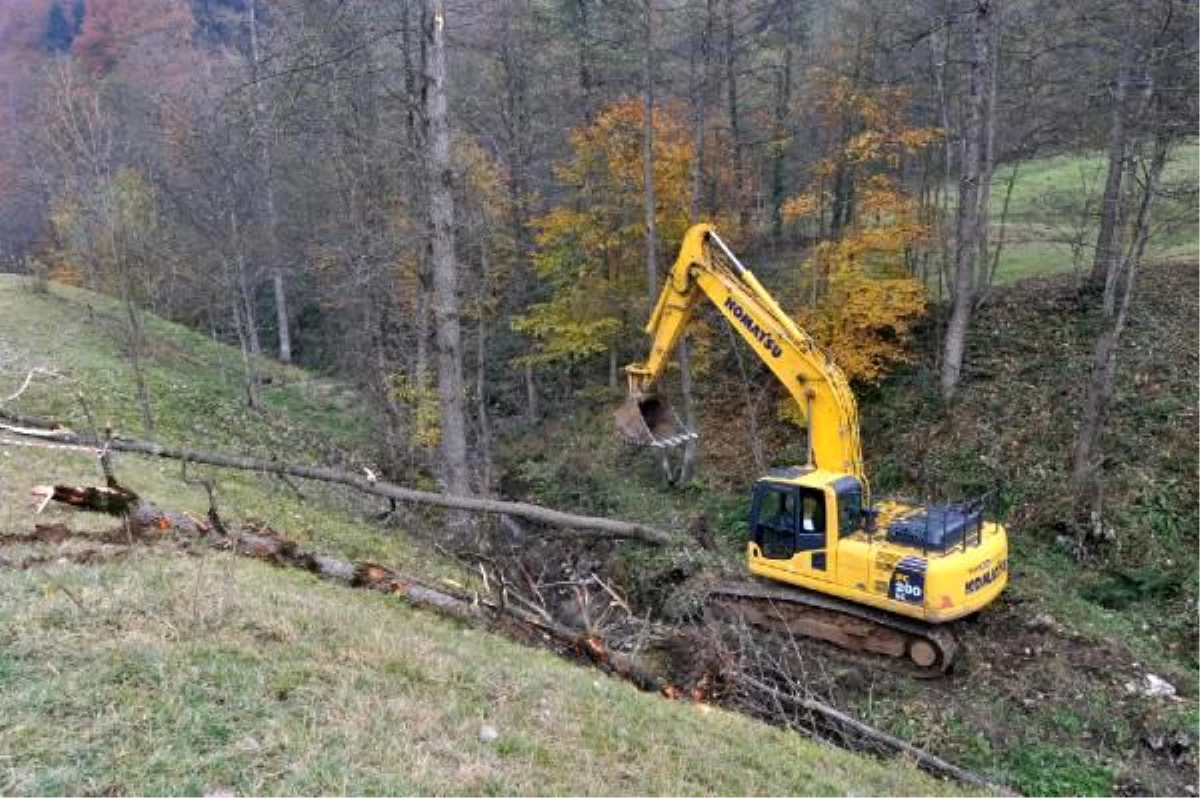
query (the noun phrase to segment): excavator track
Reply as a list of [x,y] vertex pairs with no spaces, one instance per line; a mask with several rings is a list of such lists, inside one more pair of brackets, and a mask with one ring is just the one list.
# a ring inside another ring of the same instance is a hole
[[759,629],[821,640],[836,646],[856,659],[919,678],[936,678],[948,673],[960,646],[951,630],[810,591],[754,581],[722,584],[709,591],[706,602],[705,615],[719,622],[730,623],[744,622]]

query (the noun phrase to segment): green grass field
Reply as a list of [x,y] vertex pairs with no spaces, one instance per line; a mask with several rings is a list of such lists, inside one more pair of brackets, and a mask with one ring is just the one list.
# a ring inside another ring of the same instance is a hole
[[[29,487],[39,483],[97,483],[101,476],[92,456],[72,452],[0,445],[0,795],[137,794],[952,794],[962,788],[931,779],[907,764],[854,755],[711,707],[666,701],[596,672],[411,608],[394,598],[324,584],[308,575],[208,551],[191,557],[165,544],[133,551],[122,559],[82,565],[56,559],[62,550],[47,544],[5,545],[4,536],[31,531],[34,523],[65,523],[78,530],[108,529],[112,520],[51,507],[35,518]],[[266,411],[248,413],[239,401],[235,353],[181,327],[151,320],[149,374],[161,442],[260,454],[276,448],[294,460],[314,459],[332,447],[348,452],[371,431],[345,388],[292,369],[275,368]],[[0,275],[0,396],[13,392],[31,367],[53,368],[63,379],[39,379],[11,407],[81,424],[76,392],[86,395],[101,423],[140,436],[128,365],[119,350],[115,306],[103,298],[55,285],[39,292],[31,281]],[[303,499],[289,486],[254,474],[219,473],[220,495],[227,519],[258,518],[317,551],[381,561],[433,578],[458,571],[403,533],[375,529],[364,516],[375,508],[348,494],[299,484]],[[163,506],[203,512],[203,490],[183,484],[177,464],[124,455],[115,462],[120,480]],[[484,723],[499,731],[491,744],[478,737]],[[23,559],[41,554],[50,561],[21,568]]]
[[[1017,164],[1009,205],[1003,245],[995,282],[1002,285],[1030,276],[1090,270],[1107,162],[1102,154],[1084,155],[1069,154],[1026,160]],[[1153,215],[1157,222],[1146,254],[1152,261],[1186,256],[1195,259],[1200,242],[1197,231],[1197,174],[1200,163],[1196,142],[1178,146],[1167,166],[1163,180],[1163,193]],[[993,177],[990,199],[993,244],[1000,239],[1003,208],[1009,182],[1013,177],[1013,165],[1000,165]]]
[[[719,710],[662,700],[599,674],[401,605],[393,599],[322,584],[312,577],[218,554],[194,558],[150,550],[116,565],[54,567],[0,575],[0,793],[9,794],[407,794],[943,794],[953,790],[902,765],[861,758]],[[491,744],[478,738],[485,723],[500,734]]]

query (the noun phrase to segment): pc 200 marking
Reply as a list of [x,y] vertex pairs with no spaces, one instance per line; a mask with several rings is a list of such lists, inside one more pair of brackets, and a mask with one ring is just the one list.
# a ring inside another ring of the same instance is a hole
[[892,585],[893,599],[914,603],[921,603],[923,600],[923,590],[922,586],[910,582],[907,575],[900,574],[898,579],[894,580]]

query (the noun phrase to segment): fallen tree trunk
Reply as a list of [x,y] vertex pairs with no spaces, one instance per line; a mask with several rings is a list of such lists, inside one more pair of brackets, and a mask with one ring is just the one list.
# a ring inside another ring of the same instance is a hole
[[[108,488],[57,485],[35,487],[37,493],[48,491],[53,500],[80,509],[126,517],[127,525],[99,539],[113,543],[153,542],[173,533],[186,541],[202,540],[209,547],[285,567],[297,568],[352,587],[370,589],[398,596],[411,604],[532,643],[554,642],[557,649],[627,680],[644,691],[659,692],[673,699],[679,691],[640,667],[632,657],[611,650],[601,638],[572,628],[547,617],[538,617],[493,596],[490,592],[480,595],[434,587],[373,561],[356,563],[303,550],[296,543],[265,528],[242,528],[227,533],[186,513],[163,510],[153,503],[137,499],[135,493],[116,484]],[[48,528],[48,532],[35,533],[30,540],[60,543],[73,534],[68,531]],[[133,497],[121,513],[115,513],[112,496]]]
[[[654,545],[668,545],[675,541],[666,532],[638,523],[568,513],[528,503],[467,496],[454,496],[417,490],[327,467],[287,463],[282,461],[174,447],[124,438],[112,438],[100,441],[72,432],[49,420],[17,416],[0,407],[0,417],[25,428],[33,427],[48,431],[53,435],[38,434],[39,439],[50,437],[57,442],[177,460],[184,462],[287,476],[346,486],[365,493],[412,504],[511,516],[557,528],[562,537],[600,537],[637,540]],[[27,434],[28,430],[19,427],[0,425],[1,429],[17,435]]]

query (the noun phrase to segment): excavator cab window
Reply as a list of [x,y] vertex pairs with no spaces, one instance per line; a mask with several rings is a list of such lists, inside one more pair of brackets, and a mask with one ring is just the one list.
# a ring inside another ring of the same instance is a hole
[[764,557],[772,559],[789,559],[798,551],[807,551],[825,548],[826,516],[822,491],[790,485],[760,481],[756,487],[752,510],[751,525],[754,540],[759,546]]
[[844,476],[834,481],[832,486],[836,497],[837,509],[838,535],[839,539],[844,538],[864,529],[868,523],[867,514],[863,507],[863,489],[860,480],[852,476]]
[[846,537],[862,529],[863,525],[862,494],[858,491],[848,491],[844,493],[839,492],[837,496],[839,521],[839,538]]
[[753,512],[752,526],[755,541],[759,544],[764,556],[773,559],[789,559],[795,550],[796,515],[798,495],[792,486],[762,486],[756,493]]

